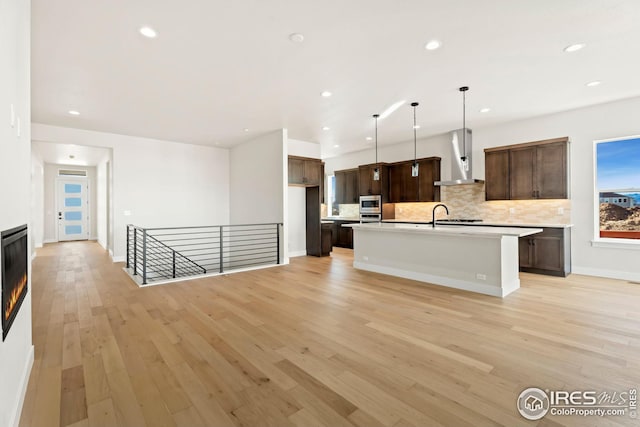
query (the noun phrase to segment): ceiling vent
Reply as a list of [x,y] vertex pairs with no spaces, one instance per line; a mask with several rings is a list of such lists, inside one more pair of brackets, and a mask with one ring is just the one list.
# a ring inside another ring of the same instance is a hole
[[67,176],[82,177],[86,177],[87,175],[87,171],[85,170],[75,170],[63,169],[59,169],[58,174],[60,176]]

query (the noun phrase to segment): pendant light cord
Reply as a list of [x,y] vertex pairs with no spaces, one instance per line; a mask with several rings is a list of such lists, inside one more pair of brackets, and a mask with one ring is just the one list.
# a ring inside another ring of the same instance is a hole
[[373,116],[375,120],[375,162],[377,166],[378,160],[378,122],[379,114],[374,114]]
[[417,138],[416,119],[416,107],[414,104],[413,109],[413,121],[414,141],[414,164],[416,163],[417,155]]
[[466,91],[463,91],[463,155],[466,159]]
[[466,161],[467,157],[466,148],[466,93],[469,89],[469,87],[468,86],[464,86],[459,88],[463,95],[463,125],[462,129],[463,145],[463,152],[461,158],[462,161]]
[[414,102],[410,104],[413,108],[413,123],[414,143],[414,165],[416,164],[417,156],[417,131],[416,112],[416,108],[419,104],[418,102]]

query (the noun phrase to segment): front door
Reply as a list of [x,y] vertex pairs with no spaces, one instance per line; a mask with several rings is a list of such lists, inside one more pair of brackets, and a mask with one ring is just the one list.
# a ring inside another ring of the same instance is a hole
[[81,240],[87,240],[89,236],[88,229],[88,215],[89,213],[87,192],[88,184],[86,179],[60,179],[57,184],[58,204],[58,241]]

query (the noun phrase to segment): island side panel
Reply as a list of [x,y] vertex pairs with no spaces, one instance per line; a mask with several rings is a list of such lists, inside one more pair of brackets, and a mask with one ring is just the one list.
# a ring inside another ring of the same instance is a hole
[[501,297],[506,295],[519,287],[517,267],[517,236],[428,235],[409,231],[405,232],[382,232],[374,229],[354,228],[354,267],[357,268],[411,279]]

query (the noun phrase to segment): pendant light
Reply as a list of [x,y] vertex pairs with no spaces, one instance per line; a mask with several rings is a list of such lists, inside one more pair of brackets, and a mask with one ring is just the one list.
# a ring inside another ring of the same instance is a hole
[[462,155],[459,160],[461,160],[465,170],[468,170],[466,152],[467,154],[466,145],[466,132],[467,134],[466,127],[466,91],[470,90],[468,86],[459,87],[459,91],[462,92],[463,98],[463,123],[462,130],[463,148]]
[[414,143],[414,161],[412,165],[411,172],[412,177],[417,177],[419,173],[419,166],[417,162],[417,129],[418,127],[416,123],[416,108],[419,104],[418,102],[414,102],[410,104],[413,108],[413,121]]
[[379,114],[374,114],[373,117],[375,120],[375,167],[373,171],[373,180],[375,181],[379,181],[380,179],[380,174],[378,164],[378,122]]

